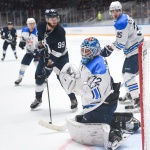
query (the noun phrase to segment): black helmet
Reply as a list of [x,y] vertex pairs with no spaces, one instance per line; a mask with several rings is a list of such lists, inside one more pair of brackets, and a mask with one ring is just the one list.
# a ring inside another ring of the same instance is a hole
[[45,17],[58,17],[59,16],[56,10],[54,9],[48,9],[46,10],[45,11]]
[[11,22],[6,23],[9,25],[13,25],[13,23]]

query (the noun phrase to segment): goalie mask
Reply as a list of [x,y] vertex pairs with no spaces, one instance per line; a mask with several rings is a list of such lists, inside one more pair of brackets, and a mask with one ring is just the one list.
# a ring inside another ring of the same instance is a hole
[[86,39],[82,42],[81,47],[81,54],[82,58],[81,63],[85,65],[91,60],[95,57],[99,55],[101,50],[100,44],[98,40],[97,39],[93,37],[90,37]]
[[47,24],[51,27],[54,28],[60,20],[60,18],[56,10],[54,9],[47,9],[45,12],[45,16]]

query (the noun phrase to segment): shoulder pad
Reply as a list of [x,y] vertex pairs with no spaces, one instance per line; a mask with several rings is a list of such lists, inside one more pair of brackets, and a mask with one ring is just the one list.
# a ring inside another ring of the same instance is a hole
[[29,32],[29,29],[30,28],[26,27],[22,29],[22,32]]
[[114,26],[117,30],[121,30],[125,29],[128,23],[128,16],[126,14],[122,14],[118,20],[117,19],[114,25]]
[[102,56],[98,56],[95,58],[86,65],[86,66],[90,71],[93,75],[100,74],[105,74],[107,69],[103,58]]

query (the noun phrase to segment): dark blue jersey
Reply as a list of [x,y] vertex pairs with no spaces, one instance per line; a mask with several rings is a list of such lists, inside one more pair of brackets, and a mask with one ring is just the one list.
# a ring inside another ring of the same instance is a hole
[[59,24],[52,30],[48,30],[47,28],[47,24],[44,20],[43,22],[40,22],[37,27],[38,33],[38,41],[46,41],[46,43],[49,47],[51,53],[50,54],[49,60],[50,58],[53,62],[57,62],[56,61],[59,57],[63,56],[67,53],[66,44],[65,32],[64,28],[59,25]]
[[13,28],[10,30],[9,31],[8,27],[5,27],[1,29],[1,36],[4,36],[6,40],[11,42],[15,42],[17,38],[17,33],[15,28]]

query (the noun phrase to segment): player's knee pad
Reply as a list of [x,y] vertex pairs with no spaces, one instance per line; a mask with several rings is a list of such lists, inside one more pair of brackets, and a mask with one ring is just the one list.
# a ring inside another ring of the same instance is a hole
[[119,130],[124,130],[125,132],[132,133],[139,129],[140,125],[140,121],[133,117],[133,113],[114,113],[112,122],[111,123],[111,127]]
[[41,85],[45,82],[46,76],[44,75],[35,75],[36,83],[37,85]]

